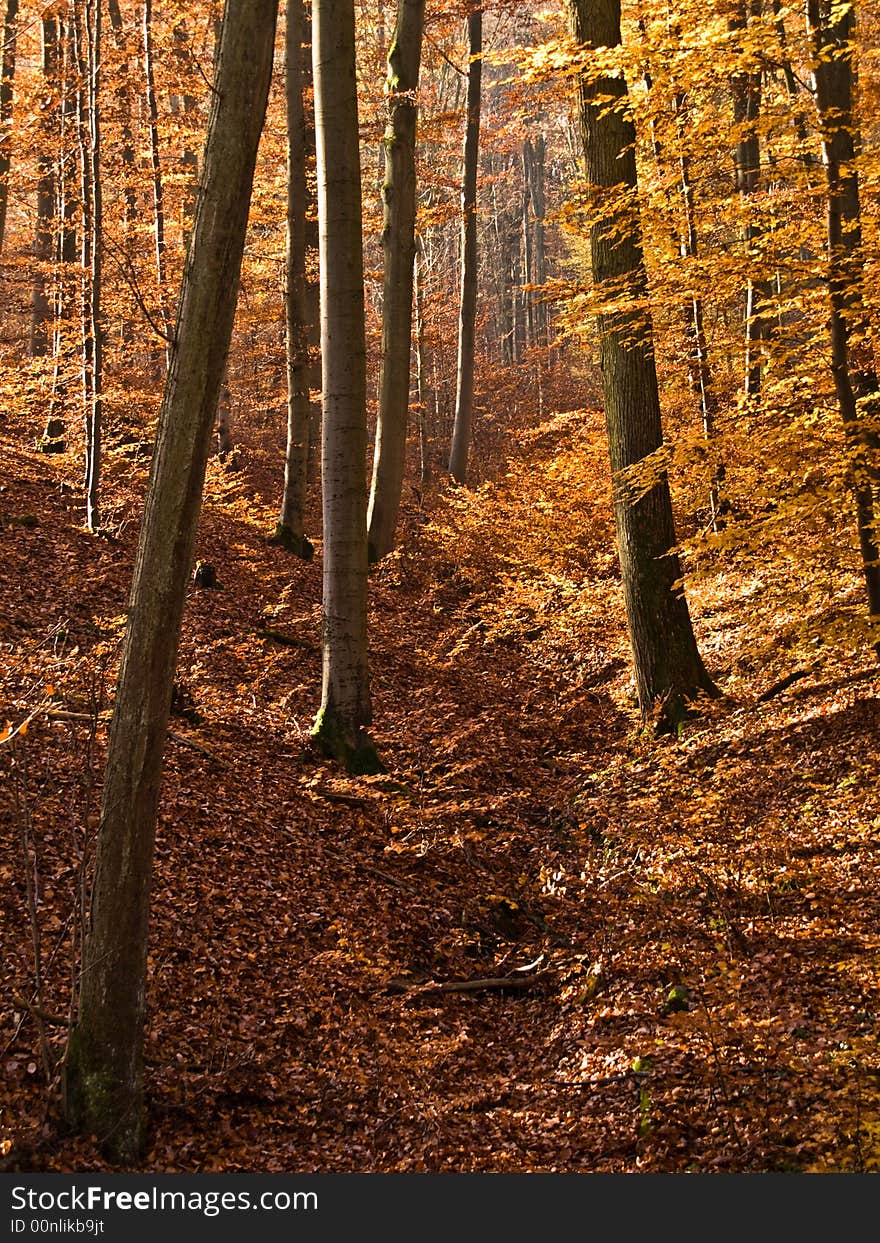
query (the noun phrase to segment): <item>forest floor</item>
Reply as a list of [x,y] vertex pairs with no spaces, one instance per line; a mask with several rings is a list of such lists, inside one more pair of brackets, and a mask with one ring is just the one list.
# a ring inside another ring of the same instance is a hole
[[[158,833],[150,951],[147,1075],[150,1171],[854,1171],[880,1168],[880,744],[880,673],[869,653],[816,655],[799,680],[765,700],[760,697],[803,663],[777,641],[758,577],[734,566],[695,585],[691,598],[703,652],[724,693],[676,738],[654,741],[639,728],[633,702],[598,420],[581,414],[558,417],[523,441],[509,474],[477,492],[408,493],[403,548],[372,573],[371,640],[376,742],[388,772],[353,779],[314,753],[307,734],[320,697],[320,558],[306,566],[268,544],[280,481],[278,446],[243,445],[229,464],[211,459],[197,555],[217,567],[217,590],[190,589]],[[147,464],[119,445],[107,455],[107,539],[84,532],[75,458],[45,458],[0,440],[0,639],[3,719],[29,728],[0,748],[1,1151],[6,1170],[107,1169],[91,1142],[62,1133],[55,1080],[70,1005],[86,858],[92,846],[111,698]],[[473,983],[510,976],[504,989]],[[467,981],[475,991],[439,991]]]

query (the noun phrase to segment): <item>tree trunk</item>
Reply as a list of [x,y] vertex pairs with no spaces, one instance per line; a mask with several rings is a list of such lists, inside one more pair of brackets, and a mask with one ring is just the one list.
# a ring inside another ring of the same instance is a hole
[[[743,237],[747,260],[751,265],[756,261],[755,244],[762,234],[761,228],[754,218],[753,198],[760,185],[760,140],[757,124],[760,116],[762,75],[761,68],[735,74],[732,85],[734,124],[737,128],[737,140],[734,152],[735,183],[746,216]],[[760,392],[763,364],[763,343],[768,337],[771,329],[765,306],[770,294],[768,281],[757,281],[750,274],[746,287],[744,388],[747,396],[755,396]],[[747,30],[750,18],[760,20],[763,0],[740,0],[740,13],[730,24],[732,29]]]
[[55,144],[57,136],[54,122],[58,81],[58,24],[54,14],[47,14],[41,21],[43,93],[40,108],[37,196],[37,212],[34,248],[35,267],[33,276],[30,351],[32,357],[43,357],[48,354],[51,342],[50,330],[51,314],[50,282],[53,253],[55,198]]
[[303,0],[287,0],[285,48],[285,79],[288,150],[285,315],[286,332],[287,407],[288,411],[284,483],[281,513],[271,542],[278,544],[305,560],[311,560],[314,548],[303,532],[307,484],[311,414],[310,405],[309,321],[306,284],[306,214],[307,192],[305,116],[303,101]]
[[420,460],[420,481],[423,486],[430,482],[431,476],[430,445],[427,416],[425,376],[426,368],[425,359],[426,353],[424,307],[424,271],[423,248],[421,242],[417,238],[414,271],[414,289],[416,320],[415,328],[416,346],[416,404],[418,420]]
[[[699,403],[704,436],[709,445],[715,440],[718,409],[717,393],[714,386],[705,327],[703,299],[695,289],[689,300],[690,306],[686,312],[690,321],[689,336],[692,352],[692,374]],[[687,118],[685,114],[685,99],[680,93],[674,96],[674,105],[679,134],[680,152],[679,162],[684,220],[684,231],[680,244],[680,253],[684,260],[697,260],[699,247],[694,194],[689,157],[683,143]],[[725,466],[721,461],[713,470],[709,488],[709,505],[711,530],[718,532],[724,506],[719,491],[725,477]]]
[[69,361],[72,351],[67,338],[74,302],[72,294],[76,287],[79,262],[76,215],[80,199],[73,189],[76,179],[73,172],[79,148],[78,131],[79,104],[78,70],[74,26],[69,22],[59,22],[59,45],[61,105],[58,116],[58,147],[59,157],[55,182],[56,199],[55,264],[54,298],[53,371],[46,425],[38,448],[45,453],[63,452],[67,449],[66,432],[67,403],[70,378]]
[[67,1068],[67,1104],[79,1127],[94,1133],[117,1161],[134,1162],[143,1142],[143,1052],[149,896],[163,751],[181,623],[207,457],[233,321],[256,154],[267,101],[273,55],[276,0],[227,0],[193,241],[184,273],[174,345],[160,416],[155,455],[137,555],[124,648],[110,733],[89,928],[86,940],[78,1021],[73,1034]]
[[370,561],[377,561],[393,549],[405,466],[410,376],[414,258],[415,254],[417,97],[424,19],[424,0],[399,0],[395,33],[388,55],[388,120],[385,137],[385,179],[382,192],[384,216],[383,225],[384,269],[382,320],[382,355],[379,402],[372,483],[368,509],[368,549]]
[[[598,212],[591,228],[592,267],[596,290],[612,299],[635,300],[639,310],[606,309],[597,316],[606,417],[613,480],[618,547],[639,704],[644,718],[654,714],[658,730],[677,730],[692,699],[715,690],[697,650],[687,603],[678,585],[682,574],[678,557],[671,552],[676,541],[667,475],[637,499],[620,474],[661,448],[663,439],[647,285],[638,212],[634,127],[625,109],[627,88],[623,77],[596,76],[585,70],[579,84],[579,104],[588,180],[598,197]],[[580,43],[594,47],[614,47],[620,45],[620,0],[570,0],[574,35]],[[624,227],[619,214],[621,201],[632,215],[630,228]],[[616,212],[614,227],[609,229],[609,203]]]
[[87,327],[88,337],[85,365],[90,371],[85,417],[89,426],[87,436],[88,450],[86,468],[86,516],[88,529],[94,533],[100,526],[99,494],[102,446],[103,402],[103,326],[101,305],[102,287],[103,207],[101,169],[101,136],[99,102],[101,55],[101,0],[86,0],[85,13],[88,78],[88,136],[87,153],[92,202],[91,219],[90,264],[87,274],[88,299],[84,321]]
[[166,363],[170,359],[171,347],[171,325],[167,299],[165,220],[164,199],[159,143],[158,112],[153,65],[152,28],[152,0],[144,0],[142,25],[146,90],[154,214],[154,248],[157,292],[162,330],[166,338]]
[[2,61],[0,65],[0,253],[3,247],[8,201],[8,183],[11,160],[13,96],[16,57],[18,0],[7,0],[2,36],[3,40]]
[[322,622],[322,700],[312,733],[322,750],[343,762],[350,771],[376,771],[378,757],[365,731],[371,720],[367,638],[366,417],[366,367],[359,134],[355,50],[354,0],[315,0],[313,11],[313,53],[318,182],[322,379],[323,595]]
[[854,82],[852,59],[856,33],[856,6],[841,5],[831,0],[807,0],[806,9],[814,56],[813,77],[828,188],[827,225],[831,367],[852,470],[860,550],[871,618],[880,618],[880,554],[875,526],[878,430],[880,403],[865,301],[859,177],[855,160],[858,146],[858,121],[853,106]]
[[463,485],[467,483],[467,470],[472,428],[475,352],[475,331],[477,288],[477,186],[482,66],[482,10],[478,7],[468,17],[468,51],[469,61],[467,95],[467,109],[461,199],[461,292],[459,322],[455,417],[449,464],[449,471],[455,481]]
[[116,47],[121,57],[120,75],[117,96],[121,121],[123,180],[124,197],[126,206],[126,225],[131,225],[138,216],[136,187],[135,148],[131,120],[134,113],[134,102],[130,79],[127,44],[123,22],[118,0],[108,0],[108,11]]

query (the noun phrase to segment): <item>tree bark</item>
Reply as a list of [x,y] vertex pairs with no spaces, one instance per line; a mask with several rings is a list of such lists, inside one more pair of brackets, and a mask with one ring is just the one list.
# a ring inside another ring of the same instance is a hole
[[0,66],[0,253],[3,247],[8,203],[8,182],[11,163],[13,99],[17,36],[17,23],[19,0],[7,0],[2,35],[3,42],[2,59]]
[[285,306],[287,393],[287,434],[282,507],[272,540],[306,561],[311,560],[314,548],[303,532],[307,485],[311,415],[310,402],[309,319],[306,283],[306,216],[307,194],[305,116],[303,100],[303,0],[287,0],[285,47],[285,82],[288,143]]
[[[663,441],[651,319],[647,306],[648,289],[638,213],[634,126],[625,110],[627,87],[623,77],[591,74],[588,68],[579,81],[579,103],[587,176],[598,201],[590,236],[594,282],[597,292],[612,300],[623,299],[627,309],[606,308],[597,318],[620,564],[639,703],[644,718],[654,715],[659,731],[678,729],[691,701],[701,693],[716,693],[699,655],[685,598],[680,588],[681,568],[673,549],[676,541],[668,479],[665,474],[638,498],[620,475],[660,449]],[[570,0],[574,37],[589,47],[615,47],[621,45],[620,0]],[[608,203],[614,204],[614,223],[610,223]],[[631,216],[621,218],[620,202]]]
[[322,700],[312,733],[322,750],[343,762],[352,771],[376,771],[377,755],[365,731],[371,720],[367,640],[366,415],[366,371],[360,162],[355,47],[354,0],[315,0],[313,11],[313,49],[318,185],[323,423],[322,428],[323,543]]
[[461,204],[461,285],[455,415],[449,465],[449,472],[458,484],[466,484],[472,427],[474,382],[478,247],[477,242],[477,185],[482,75],[482,10],[478,7],[468,17],[468,54],[467,117],[465,134]]
[[273,58],[276,0],[227,0],[193,239],[184,274],[174,343],[160,416],[155,455],[137,555],[124,648],[110,733],[89,927],[86,939],[78,1020],[72,1038],[67,1070],[67,1102],[72,1117],[81,1128],[95,1133],[112,1157],[128,1164],[136,1159],[143,1140],[143,1049],[149,897],[162,762],[183,607],[192,558],[203,481],[220,386],[231,334],[256,155],[267,100]]
[[385,136],[385,179],[382,191],[384,267],[382,318],[382,354],[379,399],[372,482],[368,510],[368,549],[370,561],[377,561],[393,549],[405,466],[410,377],[414,259],[415,255],[417,97],[425,7],[424,0],[399,0],[396,26],[388,58],[386,93],[388,97],[388,120]]
[[814,54],[813,78],[828,190],[827,221],[830,363],[852,471],[860,551],[871,618],[880,618],[880,557],[875,522],[880,401],[864,295],[865,268],[862,241],[860,190],[856,158],[859,130],[854,108],[853,50],[856,32],[856,5],[841,5],[831,0],[807,0],[806,13]]

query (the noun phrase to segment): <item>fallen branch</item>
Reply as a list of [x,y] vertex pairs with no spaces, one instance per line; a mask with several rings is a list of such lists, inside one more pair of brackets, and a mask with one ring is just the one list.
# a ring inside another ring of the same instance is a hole
[[[49,710],[44,714],[51,719],[77,721],[89,721],[96,719],[102,721],[108,721],[111,715],[109,711],[100,713],[96,716],[92,714],[65,710]],[[215,762],[220,763],[221,759],[214,753],[196,741],[169,729],[166,736],[171,740],[195,750]]]
[[304,648],[309,651],[317,651],[317,645],[313,638],[301,638],[268,628],[259,628],[254,632],[258,638],[269,640],[283,646]]
[[428,994],[471,993],[506,990],[523,991],[548,977],[549,972],[542,971],[529,975],[520,975],[514,974],[502,977],[482,977],[466,980],[456,980],[444,982],[430,982],[419,984],[412,984],[399,980],[391,980],[387,986],[393,991],[414,994]]
[[69,1019],[47,1011],[38,1005],[28,1002],[24,997],[12,996],[11,1000],[14,1006],[20,1009],[28,1011],[31,1015],[47,1024],[62,1027],[70,1027],[71,1023]]
[[786,676],[786,677],[773,684],[770,688],[759,696],[756,701],[759,704],[767,702],[783,692],[796,682],[809,675],[812,670],[806,669],[799,669]]

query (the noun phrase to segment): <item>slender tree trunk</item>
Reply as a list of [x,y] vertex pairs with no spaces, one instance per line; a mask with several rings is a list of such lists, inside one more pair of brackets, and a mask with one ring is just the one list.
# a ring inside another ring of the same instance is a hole
[[840,5],[834,0],[807,0],[806,10],[814,57],[813,78],[828,189],[827,226],[831,367],[852,470],[860,550],[871,618],[880,618],[880,553],[875,522],[880,401],[864,295],[864,264],[859,177],[855,160],[858,146],[858,121],[854,109],[853,51],[856,35],[856,5]]
[[88,160],[92,202],[91,223],[90,266],[87,276],[88,298],[86,320],[90,346],[85,365],[91,367],[89,390],[90,401],[85,410],[85,416],[89,424],[86,482],[86,510],[87,526],[90,531],[98,531],[100,524],[99,498],[102,445],[103,401],[103,327],[101,301],[102,296],[103,203],[101,169],[101,134],[99,100],[101,58],[101,0],[86,0],[85,13],[88,77],[88,142],[86,154]]
[[[606,415],[614,491],[618,547],[639,704],[644,717],[655,715],[658,729],[675,730],[686,714],[688,703],[702,692],[715,693],[697,649],[687,604],[680,588],[681,568],[673,549],[676,541],[669,487],[666,475],[637,500],[621,475],[661,448],[663,440],[651,321],[647,306],[648,291],[638,212],[634,127],[625,110],[627,88],[624,78],[593,75],[586,69],[579,82],[579,104],[588,180],[597,193],[599,209],[591,229],[592,268],[596,292],[635,299],[639,311],[607,309],[597,317]],[[620,45],[620,0],[570,0],[574,36],[588,47],[614,47]],[[614,228],[609,228],[609,202],[615,208]],[[625,227],[618,212],[622,203],[627,214]]]
[[158,112],[153,63],[152,28],[152,0],[144,0],[142,24],[144,63],[152,180],[154,219],[154,249],[157,293],[159,305],[161,325],[166,338],[166,364],[170,358],[171,348],[171,325],[167,297],[166,252],[164,196],[160,155],[158,121]]
[[368,551],[371,562],[384,556],[393,549],[405,467],[410,375],[414,259],[415,255],[417,96],[425,9],[424,0],[399,0],[396,26],[388,58],[386,92],[388,99],[388,120],[385,137],[385,179],[382,192],[384,216],[383,229],[384,267],[382,322],[382,355],[379,402],[372,483],[368,508]]
[[[763,232],[755,218],[753,199],[760,186],[760,139],[757,125],[761,108],[762,71],[758,68],[734,75],[732,86],[734,123],[737,128],[737,140],[734,152],[735,183],[746,216],[743,237],[747,260],[752,265],[756,259],[755,246]],[[763,364],[764,343],[770,334],[770,322],[765,311],[770,292],[768,281],[757,281],[750,274],[746,286],[744,388],[747,396],[756,396],[760,392]],[[740,14],[730,23],[733,29],[748,30],[749,19],[760,20],[763,0],[740,0]]]
[[135,149],[131,119],[134,113],[134,102],[130,76],[126,35],[118,0],[108,0],[108,10],[115,43],[121,59],[119,82],[117,93],[121,122],[123,181],[123,189],[126,208],[126,225],[130,226],[137,218],[138,212],[136,186]]
[[468,51],[469,61],[467,95],[467,107],[461,200],[461,297],[460,304],[455,416],[449,465],[449,471],[455,481],[463,485],[467,483],[467,470],[472,428],[474,380],[478,250],[477,243],[477,186],[482,70],[482,10],[478,7],[468,17]]
[[62,102],[58,114],[58,161],[56,181],[56,216],[54,301],[53,374],[47,421],[39,447],[45,453],[65,452],[66,448],[66,412],[69,383],[69,365],[71,352],[68,337],[74,304],[72,293],[76,287],[74,268],[79,269],[78,241],[75,220],[78,204],[71,167],[75,166],[78,149],[79,86],[74,28],[71,22],[60,22],[59,27],[60,88]]
[[[540,133],[533,141],[527,139],[525,167],[534,219],[533,276],[535,285],[540,288],[547,281],[547,257],[545,223],[546,218],[545,173],[545,138]],[[536,344],[546,348],[548,341],[547,305],[539,298],[533,298],[535,323]]]
[[58,24],[54,14],[46,14],[41,21],[43,94],[40,108],[37,198],[37,213],[34,248],[35,263],[33,276],[30,351],[32,357],[45,357],[51,345],[51,306],[50,287],[53,252],[55,197],[55,156],[56,128],[54,121],[56,110],[55,96],[58,83]]
[[[694,385],[699,401],[704,437],[710,445],[715,440],[718,411],[718,401],[713,379],[705,327],[703,299],[695,290],[689,299],[690,339],[692,350],[692,369]],[[677,94],[673,100],[679,131],[680,153],[679,162],[684,223],[684,231],[680,244],[680,252],[683,259],[696,260],[699,250],[694,192],[689,159],[683,143],[686,121],[684,96]],[[724,506],[720,494],[720,488],[726,475],[723,462],[714,467],[709,487],[710,524],[713,532],[718,532]]]
[[13,99],[17,36],[17,21],[19,0],[7,0],[2,32],[3,46],[0,67],[0,253],[3,247],[8,201],[8,184],[11,161]]
[[311,560],[314,549],[304,533],[311,414],[310,401],[309,324],[306,283],[306,214],[307,194],[305,117],[303,101],[303,0],[287,0],[285,48],[285,78],[288,150],[285,315],[286,322],[287,434],[283,496],[280,516],[272,540],[305,560]]
[[415,333],[416,337],[416,403],[418,415],[419,446],[420,452],[420,481],[424,487],[431,480],[430,442],[428,428],[425,381],[426,362],[424,303],[424,275],[423,246],[417,238],[414,272],[414,291],[416,314]]
[[366,362],[362,244],[361,185],[355,47],[354,0],[315,0],[313,11],[313,54],[317,151],[321,298],[321,342],[323,390],[322,460],[323,516],[322,703],[312,731],[319,746],[354,771],[376,771],[376,753],[365,731],[371,720],[367,641],[366,414]]
[[174,346],[164,394],[132,588],[125,642],[110,732],[90,920],[85,946],[78,1022],[73,1033],[67,1068],[67,1101],[71,1116],[82,1129],[95,1133],[116,1161],[135,1161],[143,1141],[143,1052],[149,899],[163,752],[186,587],[190,571],[205,468],[233,321],[256,154],[267,101],[273,55],[276,0],[227,0],[194,234],[183,279]]

